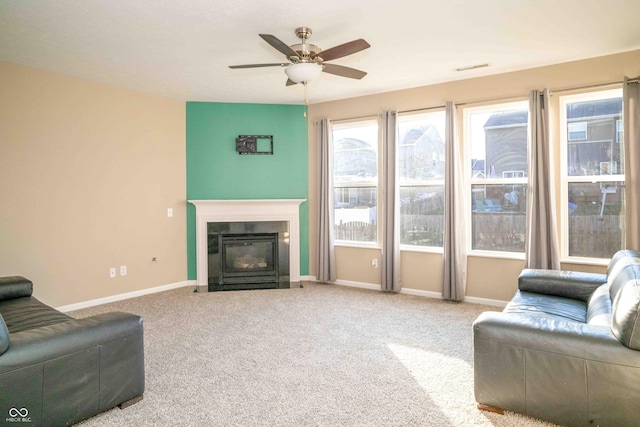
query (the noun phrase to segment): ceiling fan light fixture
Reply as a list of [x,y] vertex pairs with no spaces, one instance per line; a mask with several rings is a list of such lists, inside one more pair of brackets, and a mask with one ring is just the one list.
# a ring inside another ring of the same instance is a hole
[[290,80],[296,83],[307,83],[312,81],[318,78],[323,70],[323,66],[321,64],[313,63],[297,63],[289,65],[285,68],[285,72]]

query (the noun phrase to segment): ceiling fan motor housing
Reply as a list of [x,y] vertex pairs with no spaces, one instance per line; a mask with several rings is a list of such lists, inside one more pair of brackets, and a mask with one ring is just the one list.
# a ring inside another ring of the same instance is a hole
[[[309,62],[312,55],[314,55],[322,51],[317,45],[306,43],[301,44],[290,45],[291,49],[295,51],[298,55],[298,57],[292,56],[288,58],[293,62]],[[321,58],[315,57],[313,61],[318,62],[322,60]]]
[[[311,36],[312,32],[311,28],[307,27],[298,27],[295,31],[296,36],[302,40],[302,43],[298,44],[291,45],[290,48],[298,54],[298,57],[289,56],[289,58],[293,63],[302,62],[310,62],[310,58],[314,55],[320,52],[321,50],[317,45],[306,43],[306,40]],[[314,58],[314,62],[319,62],[323,59],[319,58]]]

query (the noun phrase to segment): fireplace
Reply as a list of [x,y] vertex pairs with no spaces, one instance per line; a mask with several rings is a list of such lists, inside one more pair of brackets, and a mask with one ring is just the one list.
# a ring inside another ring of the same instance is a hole
[[[219,273],[215,273],[216,263],[221,261],[221,235],[264,234],[277,234],[277,286],[272,286],[271,277],[262,276],[261,281],[250,277],[241,279],[233,275],[254,269],[258,270],[265,267],[244,268],[243,272],[230,270],[227,278],[223,279],[223,285],[235,285],[224,289],[243,289],[269,287],[286,287],[299,286],[300,278],[300,227],[299,208],[304,199],[255,199],[253,200],[188,200],[196,208],[196,232],[197,292],[204,292],[215,290],[222,290]],[[261,276],[260,271],[252,271],[256,276]],[[241,260],[237,265],[243,269]]]
[[290,287],[289,262],[288,226],[286,222],[270,221],[266,222],[211,222],[207,224],[208,246],[208,291],[286,288]]

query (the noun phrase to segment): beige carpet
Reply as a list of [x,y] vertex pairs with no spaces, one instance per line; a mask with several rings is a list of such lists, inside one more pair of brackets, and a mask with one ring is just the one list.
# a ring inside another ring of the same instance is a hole
[[193,293],[191,288],[183,288],[69,313],[77,318],[114,310],[136,313],[144,317],[145,339],[146,391],[142,401],[124,410],[116,408],[84,422],[80,426],[355,426],[546,426],[550,425],[512,412],[502,415],[477,410],[473,395],[472,321],[483,311],[496,308],[472,304],[459,304],[419,297],[305,282],[302,289],[267,290],[203,293]]

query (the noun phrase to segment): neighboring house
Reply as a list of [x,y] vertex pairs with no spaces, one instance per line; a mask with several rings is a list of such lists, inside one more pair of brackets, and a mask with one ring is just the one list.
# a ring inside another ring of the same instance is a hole
[[486,177],[485,170],[485,160],[483,159],[472,159],[472,178],[484,178]]
[[[423,187],[425,181],[443,179],[445,171],[445,145],[442,137],[434,125],[427,125],[410,129],[403,135],[399,135],[398,154],[398,164],[401,190],[400,191],[400,212],[407,215],[404,219],[411,220],[410,216],[442,213],[443,201],[439,192],[434,191],[433,187]],[[416,226],[412,220],[412,226]]]
[[[567,111],[568,164],[571,165],[568,175],[593,175],[621,173],[622,111],[622,100],[606,99],[598,101],[589,101],[574,103],[568,106]],[[525,110],[492,114],[484,125],[486,148],[486,176],[500,178],[524,177],[528,174],[525,167],[527,163],[527,132],[528,112]]]
[[489,117],[484,126],[486,150],[485,176],[489,178],[514,178],[527,176],[527,136],[528,110],[520,110],[493,114]]
[[572,176],[579,175],[604,175],[621,173],[622,120],[622,101],[618,99],[604,99],[606,100],[571,103],[567,108],[567,115],[568,163],[570,167],[568,174]]
[[445,148],[443,139],[437,130],[433,125],[410,129],[405,135],[401,135],[398,147],[398,159],[399,175],[407,181],[415,180],[434,179],[442,178],[444,175],[445,161]]
[[355,182],[362,181],[366,178],[377,177],[377,156],[376,152],[367,142],[352,138],[342,138],[334,142],[335,148],[334,153],[334,175],[342,181],[351,181]]

